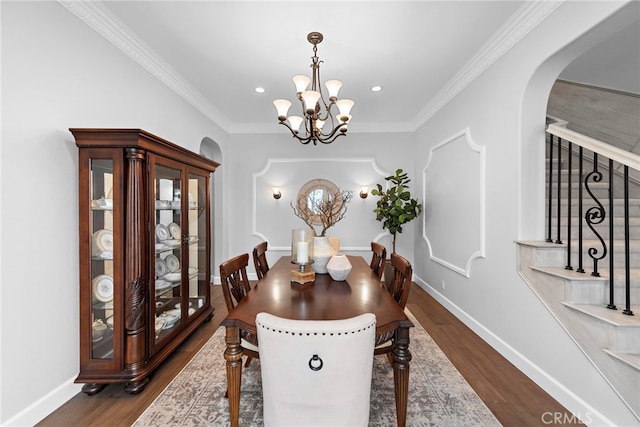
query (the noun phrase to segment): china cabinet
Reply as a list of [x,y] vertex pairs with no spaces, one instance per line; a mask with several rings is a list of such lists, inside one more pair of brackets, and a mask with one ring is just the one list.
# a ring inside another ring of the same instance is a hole
[[98,393],[109,383],[125,382],[125,389],[132,395],[143,390],[152,371],[203,322],[212,319],[213,313],[210,298],[210,176],[219,164],[145,131],[137,129],[85,129],[71,128],[79,153],[80,354],[80,372],[75,382],[84,383],[83,391],[90,395]]

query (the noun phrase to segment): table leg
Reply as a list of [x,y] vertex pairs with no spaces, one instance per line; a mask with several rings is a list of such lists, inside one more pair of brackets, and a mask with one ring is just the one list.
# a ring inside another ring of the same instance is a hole
[[242,362],[243,350],[240,344],[240,332],[239,328],[226,326],[226,343],[227,347],[224,354],[226,362],[227,381],[230,421],[232,427],[238,427],[239,423],[240,391],[242,367]]
[[396,404],[397,420],[398,427],[405,427],[406,423],[408,396],[409,380],[409,374],[410,362],[412,358],[409,348],[409,327],[400,327],[396,329],[395,334],[393,354],[394,384]]

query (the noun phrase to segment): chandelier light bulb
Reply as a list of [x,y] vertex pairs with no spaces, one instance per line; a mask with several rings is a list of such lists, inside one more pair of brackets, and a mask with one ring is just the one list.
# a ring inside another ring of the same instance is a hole
[[287,113],[291,105],[291,102],[285,99],[277,99],[272,102],[277,110],[278,118],[281,122],[285,121],[287,117]]
[[355,103],[352,100],[348,99],[341,99],[336,102],[337,107],[339,108],[340,114],[341,115],[349,115],[351,110]]
[[329,98],[332,102],[333,101],[338,98],[338,93],[340,89],[342,86],[342,82],[338,80],[328,80],[325,84],[329,94]]
[[303,118],[299,116],[289,116],[288,119],[289,124],[293,132],[297,134],[299,131],[300,126],[303,121]]
[[302,92],[301,96],[304,102],[305,108],[305,113],[311,115],[315,113],[316,105],[321,96],[320,92],[312,90],[313,91],[306,91]]
[[308,86],[311,82],[311,79],[305,75],[297,75],[293,77],[293,81],[295,85],[297,94],[300,94],[306,90]]

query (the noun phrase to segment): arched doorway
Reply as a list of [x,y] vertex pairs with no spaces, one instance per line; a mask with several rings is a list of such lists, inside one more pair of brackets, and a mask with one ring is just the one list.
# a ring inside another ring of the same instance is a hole
[[[211,282],[214,282],[213,277],[216,277],[217,267],[221,262],[223,242],[225,239],[223,226],[224,222],[222,204],[223,175],[219,170],[211,175],[211,193],[210,198],[212,206],[211,207],[211,246],[210,260],[211,270]],[[200,149],[200,154],[210,159],[222,164],[222,152],[220,147],[215,141],[208,137],[204,137],[201,142]]]

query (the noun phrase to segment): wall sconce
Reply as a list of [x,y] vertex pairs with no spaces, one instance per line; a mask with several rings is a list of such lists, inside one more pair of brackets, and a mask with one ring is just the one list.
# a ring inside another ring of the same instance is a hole
[[363,186],[359,194],[360,198],[365,199],[368,197],[368,188]]
[[275,186],[272,190],[273,194],[273,198],[277,200],[278,199],[280,199],[282,195],[280,189],[276,187]]

